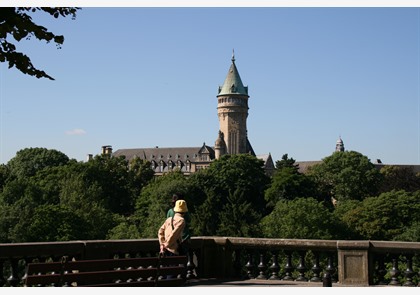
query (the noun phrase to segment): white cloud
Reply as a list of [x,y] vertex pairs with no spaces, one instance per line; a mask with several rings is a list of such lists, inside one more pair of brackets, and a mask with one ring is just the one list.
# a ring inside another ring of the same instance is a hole
[[65,132],[68,135],[82,135],[86,134],[86,131],[82,129],[72,129],[74,130],[69,130]]

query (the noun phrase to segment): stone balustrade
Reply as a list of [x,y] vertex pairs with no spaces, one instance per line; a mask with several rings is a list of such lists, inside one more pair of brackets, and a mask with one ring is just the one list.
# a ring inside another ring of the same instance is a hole
[[[194,237],[192,240],[187,269],[188,278],[216,278],[226,280],[279,280],[319,284],[326,275],[334,282],[343,286],[366,286],[379,285],[402,286],[419,286],[420,276],[420,243],[402,242],[326,240],[241,238],[234,237]],[[0,286],[22,286],[27,263],[34,261],[60,261],[63,255],[76,260],[91,259],[157,256],[159,247],[157,239],[143,239],[139,240],[104,240],[39,243],[24,243],[0,244]]]

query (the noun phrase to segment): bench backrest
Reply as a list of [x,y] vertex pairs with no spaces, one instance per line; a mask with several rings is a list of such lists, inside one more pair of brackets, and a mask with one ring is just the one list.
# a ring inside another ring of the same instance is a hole
[[[134,286],[181,286],[185,284],[187,256],[169,256],[167,257],[152,257],[94,260],[69,261],[38,263],[29,263],[26,272],[25,286]],[[164,278],[169,275],[175,278]]]

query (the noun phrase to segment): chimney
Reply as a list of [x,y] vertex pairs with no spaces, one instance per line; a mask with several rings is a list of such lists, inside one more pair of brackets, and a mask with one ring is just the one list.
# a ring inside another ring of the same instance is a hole
[[87,159],[85,160],[89,161],[93,159],[93,154],[87,154]]
[[104,145],[106,146],[102,146],[102,153],[103,155],[108,154],[110,154],[108,155],[112,154],[112,146],[108,145]]

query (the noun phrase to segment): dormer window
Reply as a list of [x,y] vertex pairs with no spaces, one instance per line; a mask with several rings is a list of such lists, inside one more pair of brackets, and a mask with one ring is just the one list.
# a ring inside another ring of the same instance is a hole
[[162,159],[159,163],[159,168],[160,172],[163,172],[164,171],[164,167],[167,165],[165,163]]
[[183,164],[181,160],[178,160],[177,162],[177,166],[180,170],[182,168]]

